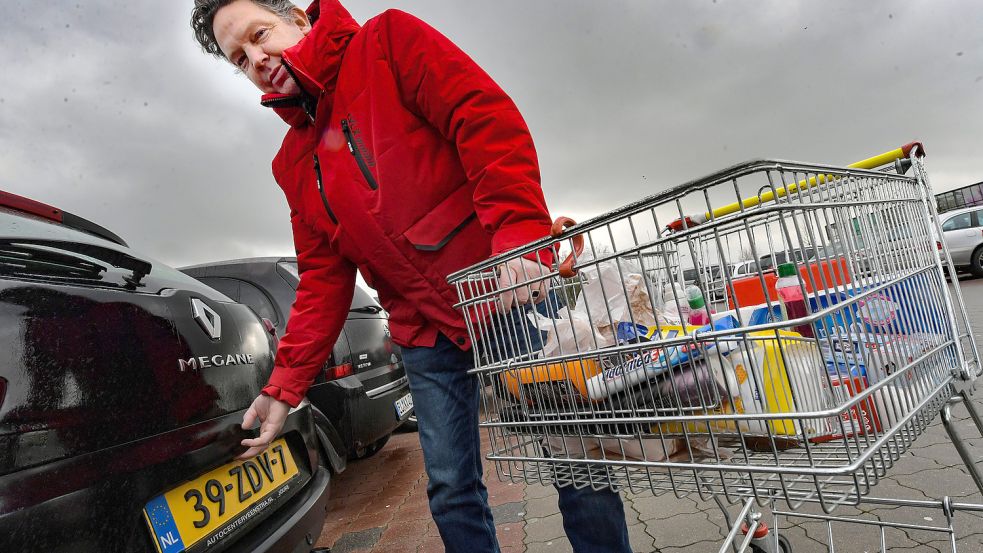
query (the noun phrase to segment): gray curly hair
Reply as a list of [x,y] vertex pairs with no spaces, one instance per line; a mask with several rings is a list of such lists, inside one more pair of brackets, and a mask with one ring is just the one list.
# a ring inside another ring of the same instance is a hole
[[[237,0],[195,0],[195,5],[191,17],[191,26],[196,40],[204,52],[211,54],[222,59],[227,59],[217,43],[213,28],[214,19],[218,10],[232,3]],[[290,0],[250,0],[255,4],[276,14],[286,20],[296,6]]]

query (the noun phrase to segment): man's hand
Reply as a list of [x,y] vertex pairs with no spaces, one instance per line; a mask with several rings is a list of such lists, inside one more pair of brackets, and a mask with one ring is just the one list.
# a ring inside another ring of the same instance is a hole
[[[498,281],[499,289],[502,289],[549,275],[551,270],[538,262],[523,258],[511,260],[501,267],[499,271]],[[536,303],[545,299],[548,279],[542,279],[502,293],[501,297],[505,311],[510,310],[515,305],[521,305],[531,302]]]
[[262,393],[253,402],[244,415],[242,426],[243,430],[251,428],[258,418],[260,425],[260,435],[256,438],[242,440],[241,445],[250,448],[237,458],[241,460],[254,457],[263,451],[279,434],[285,422],[291,408],[289,404],[275,399]]

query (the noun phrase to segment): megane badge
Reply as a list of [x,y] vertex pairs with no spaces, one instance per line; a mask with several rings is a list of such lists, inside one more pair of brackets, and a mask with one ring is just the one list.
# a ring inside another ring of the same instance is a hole
[[193,317],[209,337],[214,340],[219,340],[221,336],[221,320],[219,315],[211,308],[200,299],[196,298],[191,300]]

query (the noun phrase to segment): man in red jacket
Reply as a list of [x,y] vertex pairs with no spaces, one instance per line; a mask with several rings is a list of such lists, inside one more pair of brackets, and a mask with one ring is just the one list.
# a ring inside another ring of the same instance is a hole
[[[473,366],[472,344],[453,288],[445,281],[448,274],[548,234],[551,223],[541,188],[537,157],[529,131],[513,102],[484,71],[444,36],[409,14],[391,9],[360,26],[336,0],[316,0],[305,12],[285,0],[196,0],[191,23],[202,49],[234,64],[263,92],[262,104],[275,110],[290,127],[273,162],[273,175],[287,197],[301,279],[270,382],[245,414],[244,428],[261,421],[259,438],[244,440],[246,458],[262,451],[279,432],[291,406],[299,403],[330,353],[347,316],[358,268],[389,314],[393,340],[401,346],[416,410],[429,484],[430,508],[448,552],[499,551],[481,469],[477,421],[479,392],[477,379],[466,371]],[[610,491],[575,490],[569,485],[559,490],[564,525],[575,550],[586,552],[630,552],[621,497]],[[553,255],[545,252],[517,261],[503,273],[511,275],[545,274]],[[541,287],[513,293],[506,301],[521,310],[545,305]]]

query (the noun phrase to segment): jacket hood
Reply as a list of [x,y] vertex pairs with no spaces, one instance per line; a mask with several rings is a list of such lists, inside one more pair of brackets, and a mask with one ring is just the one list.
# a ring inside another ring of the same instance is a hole
[[[304,94],[310,98],[331,98],[345,50],[353,35],[359,30],[360,26],[338,0],[316,0],[305,10],[313,25],[311,31],[296,45],[284,51],[282,57],[284,64],[300,86]],[[271,107],[291,126],[301,126],[308,121],[302,105],[303,98],[299,96],[293,97],[281,94],[264,94],[260,102],[265,106]]]

